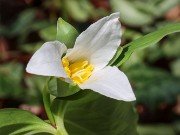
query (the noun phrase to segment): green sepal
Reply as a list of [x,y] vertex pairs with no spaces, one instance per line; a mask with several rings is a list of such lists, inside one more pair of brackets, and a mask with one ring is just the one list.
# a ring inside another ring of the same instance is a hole
[[110,61],[108,65],[112,65],[120,55],[122,53],[123,49],[122,47],[119,47],[118,50],[117,50],[115,55],[114,56]]
[[89,94],[90,93],[92,92],[88,90],[80,90],[72,95],[64,97],[58,97],[58,99],[63,100],[67,100],[71,101],[80,99]]
[[56,97],[64,97],[72,95],[78,92],[80,89],[78,86],[70,83],[65,82],[63,79],[59,78],[51,77],[48,82],[48,86],[50,94],[54,95]]
[[137,39],[129,43],[124,46],[123,45],[123,50],[122,52],[112,65],[116,65],[118,67],[128,60],[132,53],[137,49],[144,48],[157,43],[158,42],[164,37],[169,34],[175,33],[176,32],[180,32],[180,23],[175,23],[173,24],[168,25],[164,27],[163,27],[156,31],[148,34]]
[[67,47],[68,48],[72,48],[74,45],[76,39],[79,34],[78,33],[76,29],[70,24],[65,21],[61,18],[59,18],[57,22],[57,32],[56,39],[61,42],[65,44]]

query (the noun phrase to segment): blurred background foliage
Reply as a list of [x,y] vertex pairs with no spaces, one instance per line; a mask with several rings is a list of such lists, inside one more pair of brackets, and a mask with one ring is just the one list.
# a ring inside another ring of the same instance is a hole
[[[46,41],[54,40],[56,33],[56,22],[59,17],[61,17],[75,27],[80,33],[92,23],[100,18],[110,14],[110,13],[120,11],[121,14],[120,19],[122,23],[123,34],[122,45],[123,45],[143,35],[153,31],[169,23],[178,22],[180,21],[180,0],[12,0],[0,0],[0,108],[16,107],[29,110],[42,117],[44,117],[44,111],[42,107],[41,92],[44,82],[46,78],[30,75],[25,72],[25,66],[32,54],[36,50]],[[139,114],[139,125],[138,130],[141,135],[175,135],[180,133],[180,120],[178,120],[180,113],[180,33],[175,33],[164,38],[157,44],[145,49],[136,51],[131,57],[130,60],[120,67],[128,76],[134,89],[137,99],[135,105]]]

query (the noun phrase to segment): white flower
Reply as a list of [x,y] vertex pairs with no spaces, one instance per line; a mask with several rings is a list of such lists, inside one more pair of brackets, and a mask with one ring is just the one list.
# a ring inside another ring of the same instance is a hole
[[[47,42],[43,44],[41,48],[37,50],[30,60],[27,66],[26,71],[33,74],[48,76],[54,76],[60,78],[64,78],[67,82],[76,84],[82,89],[90,89],[101,94],[118,100],[131,101],[136,100],[130,84],[125,74],[116,67],[106,66],[115,54],[120,44],[121,40],[121,28],[119,20],[119,13],[114,13],[109,16],[103,18],[93,24],[78,36],[76,40],[75,44],[73,48],[67,50],[66,46],[62,43],[58,41]],[[66,51],[66,54],[63,58],[62,56]]]

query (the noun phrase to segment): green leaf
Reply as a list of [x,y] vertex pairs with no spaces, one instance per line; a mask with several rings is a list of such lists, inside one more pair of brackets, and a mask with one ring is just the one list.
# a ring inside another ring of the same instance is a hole
[[57,22],[57,32],[56,39],[65,44],[68,48],[72,48],[74,45],[76,39],[78,35],[78,33],[76,29],[70,24],[65,21],[61,18],[59,18]]
[[158,42],[159,41],[165,36],[172,33],[179,32],[180,30],[180,23],[173,23],[175,24],[171,24],[159,29],[159,30],[156,31],[139,38],[129,43],[124,46],[123,45],[123,50],[119,57],[116,60],[113,64],[114,65],[119,66],[128,60],[131,55],[135,50],[140,48],[144,48],[148,46],[152,45]]
[[55,134],[56,130],[50,125],[46,123],[42,120],[31,113],[27,111],[15,109],[1,109],[0,112],[0,134],[3,135],[16,135],[28,133],[30,134],[34,134],[36,133],[44,135],[45,134],[49,135],[54,134]]
[[[56,122],[58,122],[58,120],[60,125],[64,124],[61,122],[64,122],[65,129],[68,133],[70,135],[137,135],[136,127],[137,121],[137,115],[134,110],[133,106],[130,102],[126,102],[114,100],[88,90],[83,90],[89,93],[84,96],[84,97],[77,100],[69,101],[71,100],[66,100],[66,101],[58,99],[55,100],[56,105],[52,105],[55,111],[56,110],[54,114],[58,117],[57,118]],[[59,109],[57,108],[55,110],[55,107],[60,107]]]
[[48,85],[50,94],[54,95],[56,97],[64,97],[72,95],[79,91],[81,89],[76,85],[70,84],[66,82],[65,81],[60,79],[61,78],[57,78],[51,77],[48,82]]

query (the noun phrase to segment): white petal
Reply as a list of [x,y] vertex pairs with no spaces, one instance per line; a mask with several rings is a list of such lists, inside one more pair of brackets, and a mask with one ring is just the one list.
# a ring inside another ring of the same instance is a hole
[[87,81],[80,85],[80,88],[83,89],[90,89],[101,94],[114,99],[126,101],[132,101],[136,99],[130,84],[128,80],[128,79],[124,73],[120,71],[117,67],[112,67],[108,66],[104,68],[104,69],[96,71]]
[[67,49],[66,46],[58,41],[51,41],[53,42],[48,42],[44,43],[40,49],[35,52],[35,53],[30,60],[26,68],[26,71],[29,73],[40,75],[48,76],[63,77],[67,77],[67,76],[62,65],[61,58],[63,54]]
[[103,18],[93,24],[86,30],[80,34],[76,40],[75,45],[71,52],[67,54],[69,60],[74,61],[78,59],[88,59],[92,65],[93,64],[95,67],[96,68],[100,69],[104,67],[105,67],[112,58],[116,52],[118,47],[119,47],[121,40],[121,31],[120,27],[121,27],[120,23],[118,19],[119,17],[119,13],[115,13]]

